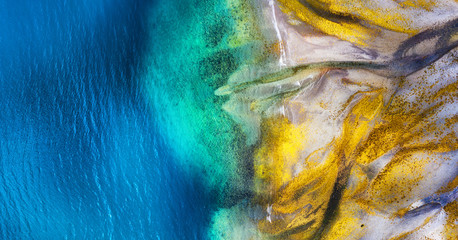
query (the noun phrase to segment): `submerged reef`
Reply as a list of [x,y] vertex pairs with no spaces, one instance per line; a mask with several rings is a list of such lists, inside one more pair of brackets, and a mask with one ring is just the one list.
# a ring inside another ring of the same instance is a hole
[[252,149],[249,156],[250,164],[249,188],[251,193],[243,200],[215,212],[208,236],[213,239],[457,239],[458,158],[458,92],[458,3],[452,0],[424,1],[283,0],[273,1],[228,0],[227,5],[233,18],[235,29],[227,38],[229,48],[242,52],[250,50],[227,77],[227,82],[214,93],[225,100],[222,107],[240,129],[247,148]]

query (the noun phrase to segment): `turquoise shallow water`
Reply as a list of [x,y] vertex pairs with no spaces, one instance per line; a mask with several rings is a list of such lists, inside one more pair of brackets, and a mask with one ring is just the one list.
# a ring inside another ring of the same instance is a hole
[[247,197],[249,193],[251,171],[250,148],[246,146],[246,139],[240,128],[221,107],[227,98],[214,95],[215,90],[225,84],[230,74],[244,61],[246,49],[230,46],[230,38],[235,30],[235,23],[226,1],[169,1],[158,3],[152,10],[150,23],[151,29],[151,46],[144,62],[148,63],[145,81],[148,93],[155,110],[160,116],[158,121],[161,126],[161,132],[170,142],[173,154],[179,159],[178,164],[191,174],[198,176],[216,197],[216,203],[224,206],[231,205]]

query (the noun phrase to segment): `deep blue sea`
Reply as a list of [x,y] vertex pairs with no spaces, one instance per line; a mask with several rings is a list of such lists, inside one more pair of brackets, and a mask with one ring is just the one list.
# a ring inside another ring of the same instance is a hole
[[170,154],[171,144],[161,133],[161,126],[157,121],[159,114],[147,95],[144,84],[146,70],[152,42],[151,14],[160,9],[162,15],[167,16],[160,7],[169,1],[156,2],[143,0],[0,0],[0,239],[204,239],[215,201],[201,179],[179,166],[176,155]]

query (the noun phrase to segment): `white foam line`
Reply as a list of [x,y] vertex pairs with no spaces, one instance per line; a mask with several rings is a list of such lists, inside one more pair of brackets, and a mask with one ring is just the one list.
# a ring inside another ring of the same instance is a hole
[[279,62],[280,66],[286,66],[285,62],[284,61],[285,56],[285,52],[281,35],[280,30],[279,30],[277,21],[276,16],[274,0],[270,0],[269,3],[272,9],[273,22],[277,36],[278,40],[279,40],[280,56]]

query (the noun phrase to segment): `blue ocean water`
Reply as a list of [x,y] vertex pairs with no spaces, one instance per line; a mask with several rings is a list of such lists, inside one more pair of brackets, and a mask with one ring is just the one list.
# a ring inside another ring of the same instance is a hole
[[170,151],[170,145],[161,133],[157,119],[159,114],[146,96],[142,80],[145,70],[144,54],[150,43],[149,15],[159,3],[141,0],[1,0],[0,5],[0,239],[203,239],[209,224],[213,198],[200,179],[179,167]]

